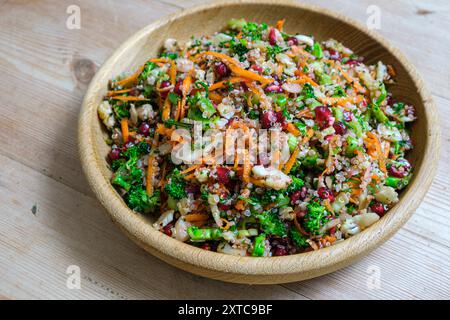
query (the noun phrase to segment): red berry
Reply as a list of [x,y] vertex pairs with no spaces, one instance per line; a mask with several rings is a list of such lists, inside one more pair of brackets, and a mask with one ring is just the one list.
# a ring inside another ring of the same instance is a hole
[[323,106],[319,106],[314,109],[316,117],[316,121],[319,126],[323,129],[328,127],[332,125],[334,121],[334,118],[332,117],[331,110],[327,107]]
[[287,250],[285,246],[277,245],[277,246],[274,253],[275,256],[283,256],[288,254]]
[[298,45],[298,39],[295,37],[289,37],[287,41],[287,43],[289,46]]
[[109,153],[109,158],[112,160],[117,160],[120,156],[121,151],[120,150],[119,148],[112,148],[110,152]]
[[264,129],[268,129],[272,127],[278,120],[277,114],[274,112],[270,110],[269,111],[263,112],[261,116],[261,122],[262,126]]
[[214,65],[214,70],[217,76],[222,78],[228,76],[230,73],[230,71],[228,67],[222,62],[216,62]]
[[330,189],[324,187],[320,187],[318,190],[319,197],[322,199],[327,199],[331,202],[334,201],[334,196]]
[[357,60],[349,60],[344,64],[351,65],[359,65],[361,62]]
[[230,171],[228,168],[224,167],[217,167],[216,172],[217,170],[217,178],[218,182],[223,184],[226,185],[230,183],[231,179],[230,175]]
[[269,41],[270,45],[275,45],[277,43],[276,34],[276,30],[273,28],[272,27],[269,31]]
[[341,57],[339,52],[333,49],[328,49],[328,51],[330,55],[330,59],[333,60],[340,60]]
[[211,249],[211,245],[210,247],[209,243],[204,243],[201,247],[202,249],[210,251]]
[[162,232],[169,236],[172,236],[172,227],[174,226],[174,222],[173,221],[171,222],[164,227],[163,226]]
[[291,203],[294,204],[299,200],[304,200],[306,197],[307,193],[307,189],[306,187],[302,187],[301,190],[296,190],[298,191],[293,192],[290,198],[291,199]]
[[[163,89],[168,87],[172,84],[169,81],[165,80],[166,81],[162,81],[160,85],[160,89]],[[160,94],[162,99],[165,99],[167,97],[168,93],[168,91],[161,91]]]
[[276,81],[270,84],[266,87],[265,91],[269,93],[281,93],[283,92],[283,88],[282,88],[281,84],[280,84]]
[[186,193],[195,194],[199,194],[200,192],[200,186],[196,184],[189,184],[187,185],[186,185],[185,189]]
[[259,66],[254,64],[255,65],[253,65],[249,68],[261,74],[264,71],[262,67]]
[[182,82],[184,82],[180,79],[181,80],[178,80],[174,88],[174,93],[175,93],[181,96],[182,94]]
[[372,211],[379,215],[381,217],[383,217],[386,212],[386,210],[383,204],[379,202],[376,202],[370,207]]
[[143,122],[139,127],[139,133],[140,133],[145,136],[148,136],[150,132],[150,127],[148,123]]
[[347,132],[347,127],[342,122],[338,121],[333,124],[333,127],[336,133],[336,134],[343,135]]

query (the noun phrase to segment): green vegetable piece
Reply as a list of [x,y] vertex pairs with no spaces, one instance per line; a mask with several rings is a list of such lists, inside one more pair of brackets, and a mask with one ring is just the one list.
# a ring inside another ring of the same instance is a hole
[[296,136],[290,134],[289,136],[288,134],[288,143],[289,149],[291,153],[295,150],[299,142]]
[[306,124],[302,123],[304,122],[299,121],[297,122],[294,123],[294,124],[299,130],[303,136],[305,136],[307,132],[307,128]]
[[168,181],[165,187],[165,191],[167,192],[169,196],[173,197],[175,199],[181,199],[185,197],[186,197],[186,193],[185,189],[186,183],[183,176],[182,175],[179,171],[178,169],[174,169],[170,175],[168,177]]
[[320,44],[316,42],[313,47],[312,54],[318,59],[319,59],[323,58],[323,52]]
[[334,116],[337,122],[338,121],[342,121],[343,119],[343,112],[340,108],[334,107],[333,106],[332,111]]
[[202,241],[213,240],[217,240],[222,238],[222,231],[218,228],[203,228],[201,229],[195,226],[189,226],[187,230],[189,236],[192,242],[193,241]]
[[239,31],[243,29],[247,24],[246,20],[242,18],[243,19],[230,19],[227,24],[229,28],[235,30],[239,30]]
[[[286,229],[285,225],[278,216],[277,214],[272,211],[269,211],[257,216],[259,220],[261,227],[261,228],[265,233],[274,235],[282,237],[286,235]],[[288,200],[289,201],[289,197],[286,197]]]
[[370,108],[371,112],[378,122],[385,124],[386,124],[390,121],[389,120],[388,118],[377,104],[372,104]]
[[144,190],[142,186],[133,186],[130,190],[126,195],[126,201],[130,208],[136,211],[147,213],[153,211],[160,206],[161,195],[159,190],[156,190],[150,197],[147,193],[146,190]]
[[310,202],[307,206],[307,212],[304,218],[303,222],[303,226],[306,231],[314,235],[318,235],[320,230],[326,222],[326,212],[324,207],[318,202]]
[[347,146],[345,150],[346,156],[351,157],[352,157],[355,155],[355,151],[359,148],[359,144],[357,139],[351,136],[348,136],[346,142],[347,140]]
[[278,106],[283,107],[287,104],[287,99],[285,95],[281,94],[280,94],[276,96],[275,101],[275,102]]
[[293,192],[301,190],[304,185],[304,181],[300,178],[298,178],[294,176],[290,176],[292,180],[292,182],[288,187],[287,192],[289,193],[293,193]]
[[264,234],[261,234],[255,238],[254,244],[254,248],[251,256],[260,257],[264,256],[265,250],[266,249],[265,245],[265,241],[266,239]]
[[139,80],[143,80],[147,79],[151,71],[157,67],[157,65],[155,63],[151,62],[147,62],[144,66],[143,70],[139,76]]
[[300,233],[297,229],[293,228],[291,228],[289,232],[289,235],[293,242],[296,246],[302,248],[306,248],[310,246],[306,240],[308,239]]
[[348,122],[346,122],[347,126],[352,129],[357,136],[358,138],[363,136],[363,129],[360,122],[356,119],[352,119],[352,121]]

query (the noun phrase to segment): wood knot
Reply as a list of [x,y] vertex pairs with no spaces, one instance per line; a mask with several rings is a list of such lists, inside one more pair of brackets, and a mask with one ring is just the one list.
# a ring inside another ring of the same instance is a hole
[[74,75],[77,81],[83,84],[88,84],[91,80],[94,75],[95,75],[97,68],[96,64],[92,61],[93,60],[83,58],[81,59],[75,59],[72,64],[72,67]]

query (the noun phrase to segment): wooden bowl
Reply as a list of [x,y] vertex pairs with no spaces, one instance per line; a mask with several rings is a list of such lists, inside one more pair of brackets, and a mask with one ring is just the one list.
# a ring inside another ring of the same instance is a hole
[[[85,96],[79,119],[79,148],[83,169],[93,190],[114,221],[130,238],[147,251],[170,264],[198,275],[230,282],[256,284],[284,283],[312,278],[331,272],[355,262],[390,238],[411,216],[426,193],[434,177],[439,149],[439,131],[435,106],[418,73],[402,54],[379,36],[346,17],[318,7],[284,1],[255,0],[219,2],[186,10],[155,22],[142,29],[120,46],[95,75]],[[395,67],[397,84],[389,86],[395,98],[411,103],[417,108],[418,120],[414,123],[411,132],[415,147],[409,158],[416,168],[410,184],[401,194],[399,203],[377,223],[361,233],[334,246],[317,251],[288,256],[263,258],[232,256],[203,250],[168,237],[152,227],[150,218],[131,211],[110,183],[111,173],[107,165],[106,158],[109,148],[105,142],[106,135],[97,116],[97,107],[106,93],[108,80],[125,71],[133,71],[150,57],[155,56],[167,37],[186,41],[193,35],[211,34],[222,29],[230,18],[239,18],[272,24],[282,18],[286,19],[285,27],[287,31],[313,35],[319,40],[334,38],[366,58],[366,62],[373,63],[380,60]]]

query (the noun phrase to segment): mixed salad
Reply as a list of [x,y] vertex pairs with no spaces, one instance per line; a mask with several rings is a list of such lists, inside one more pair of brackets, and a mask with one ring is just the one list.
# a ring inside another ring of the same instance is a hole
[[[159,57],[151,58],[133,74],[111,80],[108,92],[98,109],[99,116],[110,133],[111,150],[108,159],[113,175],[111,181],[131,209],[142,214],[161,214],[153,226],[170,237],[204,249],[233,255],[262,257],[295,254],[330,246],[360,232],[380,219],[398,200],[398,192],[408,184],[413,168],[404,155],[413,148],[406,125],[415,120],[415,108],[404,102],[396,101],[388,91],[388,85],[394,82],[395,70],[380,61],[372,65],[365,64],[363,58],[334,39],[319,42],[309,35],[285,33],[282,19],[273,26],[233,18],[222,32],[181,43],[167,38]],[[194,122],[200,122],[203,130],[240,128],[247,132],[260,129],[279,129],[284,135],[277,165],[251,161],[244,155],[243,163],[217,164],[205,161],[198,163],[174,163],[170,153],[184,138],[173,136],[177,129],[192,131]]]

